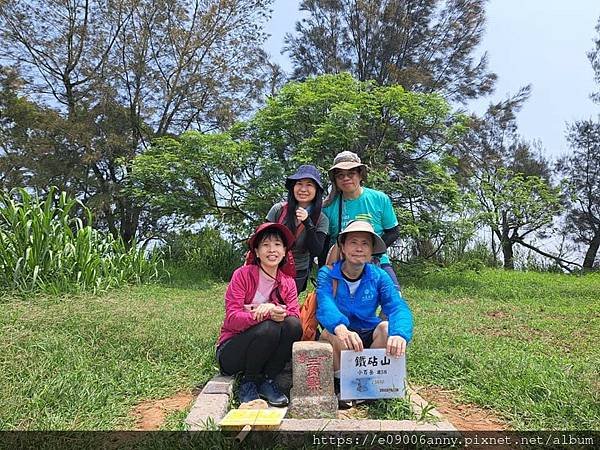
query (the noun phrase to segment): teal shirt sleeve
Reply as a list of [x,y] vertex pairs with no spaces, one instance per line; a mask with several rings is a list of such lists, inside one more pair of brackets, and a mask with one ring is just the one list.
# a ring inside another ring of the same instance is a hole
[[391,200],[389,196],[383,193],[382,218],[382,222],[384,230],[393,228],[397,226],[398,222]]

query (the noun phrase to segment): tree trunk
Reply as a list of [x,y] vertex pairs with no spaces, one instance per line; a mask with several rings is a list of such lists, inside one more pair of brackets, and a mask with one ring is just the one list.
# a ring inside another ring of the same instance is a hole
[[135,207],[129,200],[121,198],[119,200],[121,214],[120,215],[120,235],[127,249],[130,249],[136,236],[141,211],[140,208]]
[[431,239],[418,239],[417,242],[418,256],[427,259],[431,258],[431,256],[435,254],[435,249]]
[[514,262],[513,243],[509,240],[505,240],[501,243],[504,260],[504,268],[510,270],[514,270]]
[[498,260],[497,255],[497,250],[496,246],[494,229],[492,227],[491,240],[491,244],[492,248],[493,258],[494,267],[497,267]]
[[594,263],[598,250],[600,246],[600,233],[597,233],[592,240],[586,252],[584,260],[583,265],[584,270],[588,270],[593,268]]

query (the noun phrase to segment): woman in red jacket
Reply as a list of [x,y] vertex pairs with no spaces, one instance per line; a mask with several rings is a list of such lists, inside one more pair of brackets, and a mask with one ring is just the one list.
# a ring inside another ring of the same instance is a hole
[[262,398],[273,406],[286,406],[289,400],[280,390],[275,380],[291,357],[292,344],[301,338],[302,330],[299,318],[299,307],[295,283],[290,263],[292,256],[289,250],[293,245],[294,237],[284,224],[266,222],[259,226],[248,242],[250,253],[249,263],[237,269],[233,274],[225,295],[226,314],[217,346],[217,359],[222,373],[226,375],[243,374],[239,390],[239,402],[243,403]]

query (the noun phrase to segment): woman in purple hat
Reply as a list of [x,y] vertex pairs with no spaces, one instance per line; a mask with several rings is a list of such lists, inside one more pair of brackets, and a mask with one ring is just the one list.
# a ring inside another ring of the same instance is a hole
[[319,171],[314,165],[301,165],[294,174],[288,177],[285,184],[288,192],[287,201],[278,203],[271,208],[266,217],[269,222],[276,222],[285,224],[295,237],[295,243],[291,250],[295,261],[296,273],[295,280],[298,294],[306,289],[307,281],[310,271],[312,258],[319,255],[322,251],[329,227],[329,220],[322,212],[322,202],[323,188]]
[[233,274],[225,294],[225,316],[217,346],[217,360],[222,373],[226,375],[243,374],[238,394],[240,403],[246,403],[263,397],[271,406],[286,406],[289,400],[280,390],[274,379],[282,370],[291,357],[292,344],[302,337],[302,329],[299,317],[299,307],[294,279],[289,272],[291,255],[290,248],[294,242],[294,237],[284,224],[272,223],[262,223],[248,241],[250,252],[247,264],[237,269]]

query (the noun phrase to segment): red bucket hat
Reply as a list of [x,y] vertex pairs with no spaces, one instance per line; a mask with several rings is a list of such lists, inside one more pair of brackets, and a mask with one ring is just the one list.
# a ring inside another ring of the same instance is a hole
[[269,222],[265,222],[257,227],[253,234],[248,240],[249,251],[248,251],[245,263],[247,264],[257,264],[258,262],[254,250],[258,236],[263,231],[271,228],[276,229],[283,235],[285,248],[286,248],[286,255],[284,256],[283,263],[280,268],[282,272],[292,277],[296,276],[295,264],[291,250],[295,240],[294,236],[288,228],[284,224]]
[[258,226],[248,241],[248,246],[251,251],[256,247],[256,240],[258,236],[261,232],[270,228],[276,229],[280,231],[284,238],[284,244],[287,250],[291,249],[294,243],[295,239],[294,235],[291,232],[285,225],[278,223],[269,222],[265,222]]

